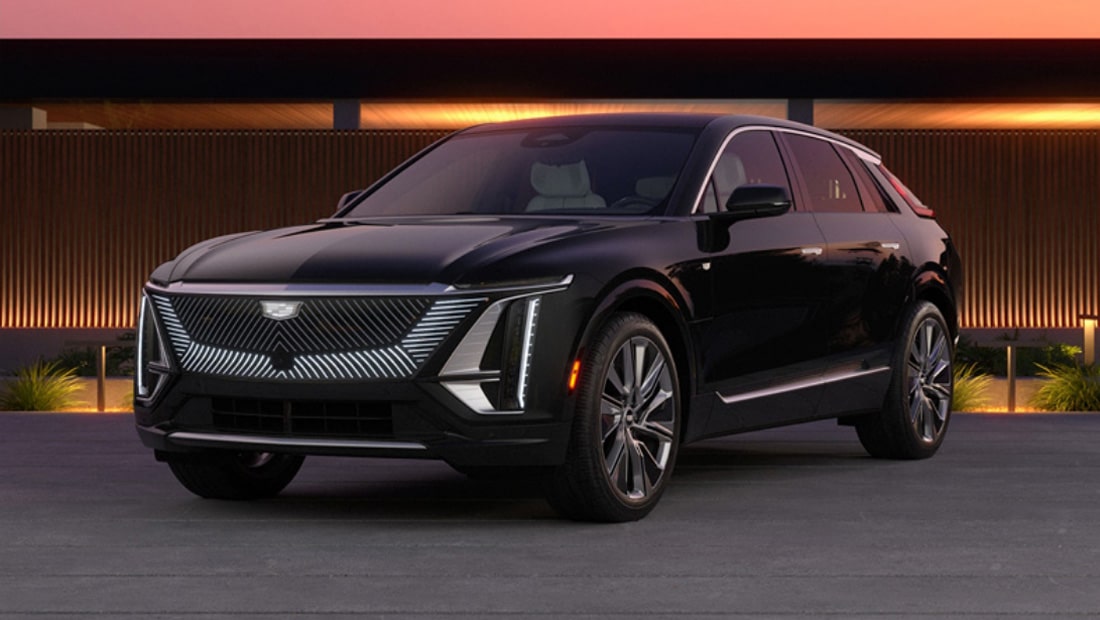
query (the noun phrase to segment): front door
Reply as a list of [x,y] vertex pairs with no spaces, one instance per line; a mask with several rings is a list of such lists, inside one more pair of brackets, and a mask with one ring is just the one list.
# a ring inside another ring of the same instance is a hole
[[[703,387],[719,397],[706,429],[711,433],[743,430],[814,417],[821,392],[822,359],[827,352],[820,308],[829,294],[821,274],[826,242],[812,215],[796,206],[784,215],[734,222],[728,229],[729,242],[710,259],[713,288],[712,320],[701,330],[701,367]],[[723,208],[734,188],[748,184],[791,186],[772,133],[760,130],[739,133],[732,139],[718,161],[702,203],[705,212]]]

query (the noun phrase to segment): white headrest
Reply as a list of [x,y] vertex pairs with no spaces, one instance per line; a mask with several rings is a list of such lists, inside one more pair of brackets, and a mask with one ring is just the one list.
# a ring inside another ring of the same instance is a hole
[[719,185],[719,190],[725,192],[732,193],[733,190],[745,184],[747,180],[745,169],[741,159],[737,155],[730,153],[726,153],[719,160],[714,172],[714,176]]
[[635,186],[635,195],[653,200],[662,200],[667,197],[675,181],[675,176],[658,176],[656,177],[647,177],[638,179]]
[[540,195],[558,197],[582,197],[588,195],[591,191],[589,174],[584,160],[574,163],[557,166],[534,162],[531,171],[531,184]]

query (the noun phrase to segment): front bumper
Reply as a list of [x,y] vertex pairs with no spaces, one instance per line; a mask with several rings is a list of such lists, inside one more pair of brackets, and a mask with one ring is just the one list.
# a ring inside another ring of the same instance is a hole
[[175,378],[155,407],[135,406],[136,429],[144,445],[161,453],[192,452],[212,449],[326,455],[441,459],[455,465],[550,466],[563,462],[570,424],[559,413],[530,411],[521,418],[479,416],[467,410],[448,391],[433,382],[408,381],[349,385],[240,381],[183,375]]

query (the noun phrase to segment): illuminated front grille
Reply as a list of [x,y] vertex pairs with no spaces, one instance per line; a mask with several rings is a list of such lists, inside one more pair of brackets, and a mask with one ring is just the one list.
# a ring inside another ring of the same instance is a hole
[[280,348],[291,353],[313,353],[329,351],[351,351],[379,347],[400,340],[431,304],[427,298],[318,298],[303,302],[299,314],[291,320],[273,320],[264,316],[260,304],[256,298],[177,296],[170,299],[171,303],[183,327],[192,339],[210,346],[245,352],[267,352]]
[[281,300],[301,303],[294,317],[266,318],[259,298],[219,296],[167,295],[154,293],[150,295],[179,365],[186,372],[237,378],[292,380],[343,380],[390,379],[410,377],[483,299],[452,299],[378,297]]

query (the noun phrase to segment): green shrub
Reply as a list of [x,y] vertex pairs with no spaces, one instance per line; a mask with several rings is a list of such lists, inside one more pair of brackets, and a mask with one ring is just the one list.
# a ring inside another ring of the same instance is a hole
[[8,410],[25,411],[54,411],[74,407],[81,403],[75,396],[80,390],[80,383],[73,369],[60,367],[57,362],[48,362],[40,360],[16,370],[15,376],[7,382],[0,397],[0,408]]
[[968,365],[972,367],[976,373],[985,374],[1005,374],[1006,358],[1004,349],[980,346],[967,336],[963,335],[959,339],[956,351],[955,359],[958,367]]
[[954,391],[952,405],[953,411],[983,411],[990,405],[990,399],[988,395],[988,389],[992,381],[992,375],[980,371],[975,363],[956,364],[954,371]]
[[134,393],[133,388],[127,392],[119,402],[118,407],[125,411],[132,411],[134,402]]
[[[75,375],[89,377],[97,376],[99,347],[86,346],[82,347],[68,347],[50,361],[56,362],[61,367],[74,369]],[[105,370],[107,376],[128,376],[134,374],[135,360],[135,349],[131,347],[107,346]],[[133,342],[136,338],[135,332],[125,332],[118,337],[118,342]]]
[[1044,369],[1056,366],[1075,366],[1078,362],[1077,355],[1081,353],[1082,349],[1076,346],[1065,344],[1051,344],[1043,347],[1021,347],[1017,349],[1017,360],[1018,376],[1041,376]]
[[1060,364],[1049,366],[1041,366],[1039,376],[1046,380],[1033,397],[1031,404],[1040,410],[1055,411],[1100,411],[1100,367],[1094,365]]
[[[1082,352],[1078,346],[1040,341],[1017,342],[1016,353],[1017,376],[1025,377],[1038,375],[1043,367],[1051,367],[1057,365],[1073,365],[1077,363],[1077,356]],[[955,359],[958,364],[972,364],[977,372],[1000,376],[1007,376],[1007,359],[1005,347],[982,347],[966,336],[961,336],[957,346]],[[1011,336],[1005,333],[999,340],[1010,342]]]

